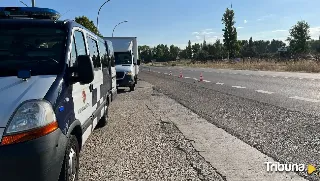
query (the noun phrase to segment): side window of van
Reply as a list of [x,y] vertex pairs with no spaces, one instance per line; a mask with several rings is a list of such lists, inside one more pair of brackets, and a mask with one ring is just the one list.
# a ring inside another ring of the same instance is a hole
[[75,31],[74,35],[75,39],[77,54],[77,56],[82,55],[87,55],[85,42],[83,33],[79,31]]
[[106,46],[103,42],[99,41],[99,51],[101,63],[103,68],[107,68],[109,66],[108,63],[108,59]]
[[74,65],[76,63],[77,57],[77,53],[76,49],[75,40],[73,36],[72,39],[72,47],[70,61],[70,65]]
[[90,54],[89,52],[91,58],[93,62],[94,68],[100,68],[101,66],[100,58],[99,55],[98,50],[97,41],[93,39],[90,37],[88,37],[88,42],[89,50]]
[[76,66],[77,64],[77,57],[80,55],[86,55],[86,47],[83,33],[79,31],[75,31],[74,34],[74,36],[72,38],[72,47],[70,61],[71,65]]

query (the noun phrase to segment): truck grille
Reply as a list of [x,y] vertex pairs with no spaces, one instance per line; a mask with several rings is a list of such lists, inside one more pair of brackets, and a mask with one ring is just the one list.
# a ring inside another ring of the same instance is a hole
[[124,76],[124,72],[116,72],[116,78],[118,79],[122,79]]

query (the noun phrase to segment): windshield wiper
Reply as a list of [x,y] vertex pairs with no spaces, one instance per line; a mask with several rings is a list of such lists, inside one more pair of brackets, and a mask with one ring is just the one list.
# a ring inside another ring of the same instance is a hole
[[38,63],[42,62],[40,63],[47,62],[54,62],[58,64],[60,63],[56,60],[52,58],[49,58],[45,59],[38,59],[37,61],[37,59],[29,61],[22,61],[18,63],[28,64],[26,63],[31,63],[40,62]]

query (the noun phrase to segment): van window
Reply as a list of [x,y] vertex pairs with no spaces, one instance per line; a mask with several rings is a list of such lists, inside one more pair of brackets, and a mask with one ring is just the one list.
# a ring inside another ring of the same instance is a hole
[[74,32],[76,46],[77,56],[82,55],[87,55],[85,42],[83,33],[79,31],[75,31],[75,34]]
[[101,63],[103,68],[109,67],[107,52],[106,46],[105,43],[104,43],[100,41],[99,42],[99,51]]
[[94,68],[100,68],[101,66],[101,64],[98,51],[97,41],[93,39],[90,37],[88,37],[88,41],[89,51],[90,56],[93,62]]
[[132,64],[132,57],[131,53],[127,52],[115,52],[115,64],[117,65],[128,64]]
[[75,65],[77,58],[77,52],[76,48],[75,41],[74,37],[72,37],[72,47],[70,59],[70,63],[71,65]]

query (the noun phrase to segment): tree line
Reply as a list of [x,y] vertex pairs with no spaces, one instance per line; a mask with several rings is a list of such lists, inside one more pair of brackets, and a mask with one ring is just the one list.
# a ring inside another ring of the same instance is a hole
[[[160,44],[154,47],[146,46],[148,45],[139,46],[139,51],[140,59],[146,62],[157,61],[161,62],[172,61],[179,59],[187,59],[195,61],[217,61],[227,59],[233,60],[239,58],[245,59],[248,58],[271,59],[284,60],[310,57],[310,53],[317,61],[320,54],[320,35],[318,40],[311,39],[310,34],[310,25],[305,21],[298,21],[289,31],[289,37],[287,38],[288,46],[283,41],[274,39],[270,41],[266,40],[253,40],[252,36],[249,40],[237,40],[237,30],[235,26],[235,17],[234,10],[227,8],[221,19],[222,22],[225,26],[223,30],[223,41],[217,40],[211,44],[204,41],[201,43],[193,43],[189,40],[187,45],[183,50],[174,45],[168,45]],[[76,22],[82,25],[97,35],[102,37],[102,34],[98,30],[93,21],[89,20],[86,16],[80,16],[75,18]],[[279,52],[278,49],[284,47],[288,50],[285,52]]]
[[[305,21],[298,21],[289,31],[289,36],[287,40],[289,44],[288,47],[284,41],[274,39],[270,41],[266,40],[253,40],[252,37],[248,40],[237,40],[237,30],[235,26],[235,17],[234,10],[227,8],[221,20],[225,27],[223,30],[223,43],[218,39],[213,43],[208,43],[204,40],[203,43],[193,43],[189,40],[187,45],[183,50],[174,45],[167,46],[169,45],[160,44],[154,47],[152,47],[145,45],[139,47],[140,58],[146,62],[157,61],[161,62],[168,61],[174,61],[178,59],[189,59],[195,61],[204,61],[202,62],[227,59],[235,59],[240,58],[244,59],[248,58],[273,59],[283,60],[315,57],[317,60],[320,53],[320,36],[318,40],[312,40],[310,36],[310,25]],[[279,51],[279,48],[283,48],[287,51]]]

